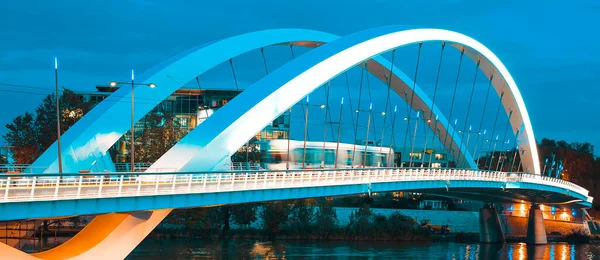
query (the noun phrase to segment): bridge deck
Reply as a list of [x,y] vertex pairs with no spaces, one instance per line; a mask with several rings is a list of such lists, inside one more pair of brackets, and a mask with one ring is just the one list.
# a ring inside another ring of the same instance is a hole
[[[312,187],[327,187],[355,185],[363,185],[362,189],[355,193],[403,190],[420,190],[444,196],[450,196],[487,201],[508,201],[517,202],[523,200],[545,203],[562,203],[568,201],[582,202],[584,205],[592,202],[586,189],[566,181],[532,174],[456,169],[422,168],[370,168],[364,169],[286,171],[248,171],[197,173],[107,173],[103,175],[79,174],[0,175],[0,209],[3,205],[72,200],[145,197],[152,196],[221,193],[244,191],[282,189],[292,189]],[[261,200],[272,200],[270,197]]]

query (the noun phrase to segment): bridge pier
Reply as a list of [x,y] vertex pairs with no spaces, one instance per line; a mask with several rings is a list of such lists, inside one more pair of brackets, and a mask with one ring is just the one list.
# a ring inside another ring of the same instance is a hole
[[480,237],[480,243],[505,243],[505,238],[504,233],[501,226],[499,217],[497,212],[492,203],[484,205],[479,211]]
[[542,211],[537,204],[532,203],[532,205],[529,211],[528,219],[527,232],[526,242],[529,244],[546,244],[547,242],[546,232],[544,224],[544,220],[543,216]]

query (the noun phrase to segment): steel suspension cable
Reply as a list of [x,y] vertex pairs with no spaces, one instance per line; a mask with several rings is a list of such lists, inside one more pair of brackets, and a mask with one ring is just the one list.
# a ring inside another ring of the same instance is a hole
[[239,88],[236,75],[233,64],[232,59],[231,57],[229,60],[229,61],[233,76],[235,84],[236,90],[239,90]]
[[[487,111],[487,106],[489,98],[490,91],[492,86],[492,83],[494,76],[493,72],[489,79],[487,92],[485,97],[484,106],[478,130],[478,136],[477,134],[476,144],[472,155],[476,157],[476,164],[478,168],[479,166],[479,158],[477,154],[477,150],[479,142],[479,139],[482,134],[481,130],[483,125],[484,120],[486,111]],[[482,139],[481,147],[483,146],[483,141]],[[483,134],[484,136],[485,134],[485,129]],[[484,137],[483,139],[485,139],[485,135]]]
[[[329,120],[329,122],[331,134],[332,138],[334,136],[333,125],[332,119],[331,116],[332,115],[329,104],[329,100],[331,84],[331,82],[330,80],[326,86],[325,85],[326,99],[325,109],[327,110],[325,121],[326,123],[327,121],[327,112],[329,115],[330,122]],[[326,141],[325,139],[324,141]]]
[[[403,153],[405,152],[406,148],[406,144],[408,137],[410,123],[412,111],[411,110],[413,103],[418,74],[419,68],[420,59],[421,51],[423,43],[421,41],[419,44],[418,53],[415,72],[413,79],[413,85],[411,97],[409,103],[407,103],[407,125],[405,133],[405,139],[403,149]],[[409,162],[412,163],[412,157],[409,153]],[[405,95],[407,99],[407,92],[405,92]]]
[[[494,122],[491,137],[493,138],[496,129],[497,121],[501,107],[502,107],[502,101],[504,94],[504,92],[502,92],[500,97],[500,101],[497,108],[497,111]],[[491,152],[490,153],[490,159],[489,166],[486,168],[491,169],[492,160],[491,159],[493,155],[493,151]],[[488,149],[489,150],[491,150],[492,141],[491,140]]]
[[520,130],[517,130],[515,140],[515,144],[513,149],[514,153],[511,163],[510,170],[509,168],[508,172],[513,172],[514,166],[516,159],[516,157],[518,153],[518,138]]
[[[372,98],[370,82],[370,73],[368,70],[368,63],[366,63],[367,72],[366,75],[366,79],[368,90],[370,104],[372,104]],[[376,130],[374,114],[372,109],[371,108],[369,112],[371,117],[373,117],[373,132],[374,137],[373,140],[377,140],[376,134],[377,130]]]
[[260,49],[263,60],[264,66],[265,67],[266,75],[270,74],[269,73],[269,72],[265,56],[264,51],[264,47]]
[[[300,101],[300,104],[302,108],[303,118],[306,118],[306,111],[304,103],[304,99]],[[292,59],[293,61],[295,58],[295,54],[293,48],[293,44],[290,43],[290,48]],[[310,136],[309,133],[306,133],[306,138],[310,140]],[[291,127],[291,119],[290,121],[290,129]],[[288,139],[292,137],[290,136],[288,136]]]
[[356,120],[355,131],[352,155],[351,165],[354,166],[354,160],[356,149],[357,135],[358,131],[359,117],[361,110],[360,106],[361,102],[362,94],[363,79],[364,75],[364,71],[366,66],[366,62],[362,64],[361,69],[361,74],[359,88],[359,92],[358,103],[356,113]]
[[[445,42],[442,42],[441,47],[440,59],[439,60],[436,78],[433,96],[432,98],[431,109],[428,120],[431,120],[433,117],[433,109],[437,95],[437,90],[439,85],[439,81],[443,59],[443,55],[445,47]],[[436,118],[434,122],[434,126],[432,130],[432,147],[432,151],[435,145],[435,140],[437,125],[437,115]],[[431,166],[432,161],[432,157],[430,153],[429,160],[429,166]],[[424,146],[425,149],[427,149],[427,139],[426,142]],[[440,138],[439,135],[438,138]],[[423,158],[424,160],[424,155]]]
[[387,83],[388,89],[386,98],[385,109],[383,120],[383,124],[381,137],[380,150],[379,152],[382,153],[383,142],[385,130],[387,116],[388,112],[388,108],[390,101],[390,97],[391,85],[393,77],[394,60],[395,58],[396,49],[395,48],[392,52],[392,61],[390,67],[389,73],[389,77],[386,83]]
[[[513,171],[512,168],[514,166],[515,162],[515,157],[518,155],[515,153],[512,159],[509,159],[510,168],[507,169],[507,172],[511,172]],[[513,149],[511,150],[514,150],[514,148],[518,148],[519,140],[519,134],[520,130],[517,130],[517,132],[515,135],[515,145]],[[501,171],[503,167],[504,169],[504,160],[502,160],[502,165],[500,165],[500,169]],[[504,154],[507,155],[508,155],[508,149]],[[508,168],[508,165],[507,166]]]
[[354,131],[355,137],[356,135],[356,130],[354,127],[354,118],[352,115],[354,112],[352,104],[352,98],[350,89],[349,82],[348,72],[345,73],[345,74],[347,90],[349,98],[349,103],[350,115],[351,115],[350,117],[352,121],[352,128]]
[[[461,137],[461,144],[459,148],[459,152],[458,159],[456,163],[458,168],[460,168],[460,165],[464,165],[462,161],[465,158],[461,158],[463,153],[462,154],[463,141],[466,130],[466,125],[467,127],[471,107],[475,88],[480,65],[480,60],[478,59],[476,66],[474,79],[473,82],[469,100],[467,112],[465,117],[465,121],[462,132]],[[467,138],[467,142],[465,145],[465,150],[469,151],[468,150],[468,140]],[[471,131],[470,129],[469,132]],[[470,132],[469,135],[470,137]]]
[[[457,74],[451,105],[448,121],[446,129],[446,132],[443,144],[445,148],[447,144],[447,139],[451,120],[456,96],[460,75],[465,50],[463,46],[463,48],[461,51],[460,59]],[[451,144],[450,147],[449,152],[453,152],[453,149]],[[456,130],[457,129],[453,129],[453,135]],[[453,154],[452,157],[454,157]]]
[[497,172],[500,164],[500,160],[504,151],[505,143],[506,145],[507,140],[506,138],[508,133],[508,129],[511,127],[510,122],[513,112],[514,111],[510,111],[509,113],[507,125],[506,124],[504,135],[500,154],[498,158],[496,169]]

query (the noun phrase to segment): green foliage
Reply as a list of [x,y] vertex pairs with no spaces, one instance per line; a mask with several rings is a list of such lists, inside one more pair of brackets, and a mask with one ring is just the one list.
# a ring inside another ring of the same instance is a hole
[[[136,129],[135,152],[136,161],[149,162],[154,162],[163,155],[181,139],[186,134],[177,122],[175,116],[172,114],[154,113],[150,113],[143,118],[144,126],[140,131]],[[128,163],[130,159],[128,154],[125,159]]]
[[251,224],[257,220],[257,216],[256,214],[257,208],[257,204],[248,203],[246,204],[240,204],[231,206],[230,212],[233,223],[237,224],[243,228],[248,228]]
[[[31,163],[44,151],[57,140],[56,113],[55,94],[50,94],[43,99],[41,104],[35,109],[35,113],[28,112],[13,119],[12,123],[6,125],[8,132],[4,135],[4,139],[11,150],[15,163],[20,164],[27,164]],[[61,126],[61,133],[65,132],[79,119],[92,108],[92,103],[85,101],[83,97],[68,89],[64,89],[59,99]]]
[[299,199],[294,202],[294,204],[291,208],[291,215],[289,221],[289,225],[292,230],[299,234],[302,234],[308,232],[312,226],[315,217],[315,213],[314,208],[308,205],[307,201],[303,199]]
[[317,230],[318,234],[322,237],[327,238],[336,230],[338,221],[337,216],[336,210],[332,207],[330,203],[325,202],[318,207],[315,215]]
[[280,232],[283,225],[286,224],[289,219],[291,208],[288,204],[282,201],[277,201],[275,202],[267,202],[263,204],[263,209],[261,212],[261,217],[263,221],[263,227],[265,231],[272,235]]

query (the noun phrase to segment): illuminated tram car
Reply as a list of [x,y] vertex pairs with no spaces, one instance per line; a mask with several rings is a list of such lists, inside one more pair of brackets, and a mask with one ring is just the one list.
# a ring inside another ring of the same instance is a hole
[[[393,149],[379,146],[371,146],[357,145],[345,143],[339,143],[339,151],[337,157],[337,168],[365,167],[391,167],[394,155]],[[289,140],[289,159],[288,156],[288,140],[278,139],[269,141],[261,145],[261,161],[265,169],[274,170],[285,170],[289,161],[289,169],[301,169],[303,164],[304,150],[304,141]],[[306,142],[306,153],[304,163],[307,169],[314,168],[335,168],[337,142]],[[365,156],[365,147],[366,149],[366,162],[362,163]],[[354,153],[354,159],[351,158]],[[325,144],[325,149],[322,148]]]

